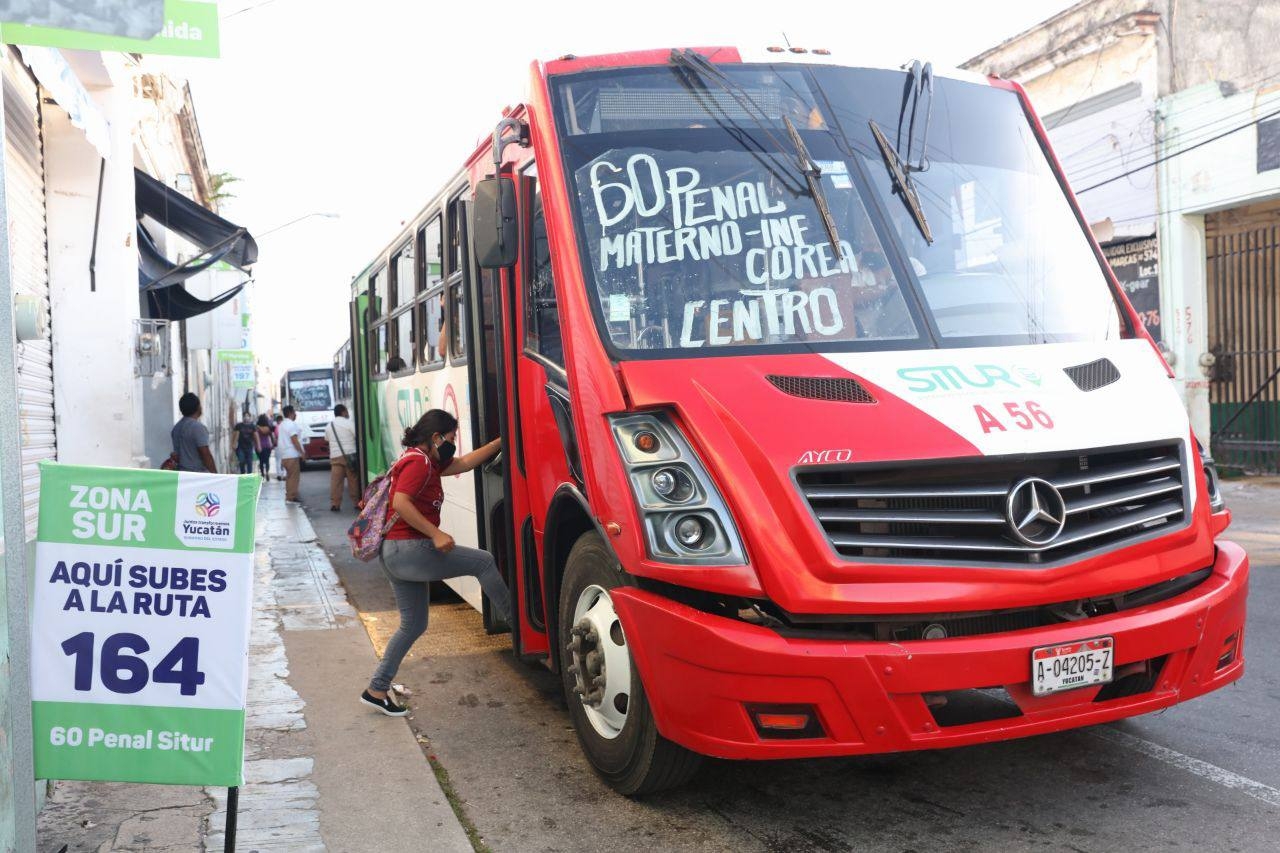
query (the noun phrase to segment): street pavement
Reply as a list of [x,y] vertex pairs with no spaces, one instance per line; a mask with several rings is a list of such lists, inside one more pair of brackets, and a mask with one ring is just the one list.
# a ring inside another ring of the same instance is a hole
[[[1161,850],[1263,851],[1280,849],[1280,667],[1273,656],[1280,634],[1280,482],[1255,480],[1225,484],[1227,498],[1236,518],[1230,535],[1249,549],[1253,563],[1244,679],[1236,685],[1162,713],[1096,728],[960,749],[870,757],[759,763],[711,761],[687,788],[635,802],[616,795],[595,777],[578,749],[555,675],[513,660],[507,637],[485,635],[478,614],[462,603],[441,602],[432,607],[430,627],[402,666],[398,679],[412,691],[413,729],[449,780],[460,817],[472,826],[481,846],[492,851],[659,850],[848,853],[855,851],[1054,850],[1088,851]],[[351,560],[343,534],[353,512],[328,512],[326,471],[305,472],[301,490],[318,537],[379,653],[398,623],[393,596],[376,565]],[[385,814],[388,825],[402,816]]]
[[[273,482],[263,488],[257,515],[254,598],[246,715],[245,783],[239,795],[237,850],[264,853],[318,853],[322,851],[429,850],[433,853],[465,853],[473,848],[406,720],[387,718],[358,703],[358,696],[376,661],[372,647],[303,511],[283,501],[283,483]],[[39,816],[38,853],[129,851],[140,853],[183,853],[224,850],[226,789],[110,783],[59,781]]]

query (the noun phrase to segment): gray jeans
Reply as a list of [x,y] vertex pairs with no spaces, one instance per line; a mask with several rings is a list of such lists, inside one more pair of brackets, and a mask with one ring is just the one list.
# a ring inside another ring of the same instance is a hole
[[400,613],[400,626],[388,643],[381,661],[368,685],[371,690],[387,691],[403,659],[413,644],[426,630],[428,622],[430,582],[466,576],[475,576],[496,610],[504,619],[508,618],[510,602],[508,589],[497,569],[494,557],[487,551],[459,546],[446,553],[440,553],[429,539],[384,540],[378,561],[392,586]]

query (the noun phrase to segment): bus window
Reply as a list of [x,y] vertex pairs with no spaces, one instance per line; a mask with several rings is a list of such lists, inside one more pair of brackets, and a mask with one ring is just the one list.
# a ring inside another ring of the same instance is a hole
[[448,230],[449,262],[448,275],[451,277],[461,272],[464,257],[462,243],[462,219],[464,215],[464,198],[460,195],[450,201],[448,209]]
[[370,314],[374,317],[382,317],[389,311],[388,292],[388,283],[387,270],[384,268],[371,275],[372,285],[371,290],[374,295],[374,303],[371,307]]
[[444,325],[443,298],[443,291],[437,291],[420,302],[418,307],[417,336],[419,364],[424,367],[438,366],[444,362],[446,352],[441,333]]
[[390,320],[392,347],[387,369],[391,374],[411,369],[414,365],[413,358],[414,347],[413,342],[413,311],[407,311],[397,315]]
[[373,351],[370,360],[375,374],[385,375],[388,369],[389,351],[388,324],[384,322],[375,328],[371,337]]
[[391,277],[392,311],[412,302],[416,294],[414,262],[413,254],[409,246],[405,245],[394,255],[390,269]]
[[464,332],[466,317],[463,288],[463,282],[459,280],[449,286],[449,319],[447,324],[450,341],[450,351],[453,358],[457,360],[466,356],[466,340]]
[[[525,346],[562,368],[564,363],[556,296],[550,263],[549,244],[540,191],[535,191],[531,239],[526,274],[525,312],[526,326]],[[532,177],[536,176],[536,171],[532,167],[525,173]]]
[[443,280],[442,255],[442,237],[440,216],[434,216],[427,225],[418,231],[418,241],[419,255],[424,261],[419,267],[419,291],[425,291],[430,289]]
[[446,285],[447,295],[447,321],[445,327],[451,355],[454,360],[464,358],[466,354],[465,325],[466,321],[463,286],[463,269],[464,257],[462,233],[462,224],[465,211],[464,197],[460,194],[449,201],[447,222],[448,262]]

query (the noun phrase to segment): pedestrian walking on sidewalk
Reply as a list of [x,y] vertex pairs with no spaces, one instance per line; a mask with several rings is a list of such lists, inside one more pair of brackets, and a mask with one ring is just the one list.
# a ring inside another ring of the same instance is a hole
[[440,510],[444,497],[441,476],[467,472],[493,459],[501,450],[500,438],[468,454],[454,458],[458,419],[444,410],[434,409],[425,413],[414,426],[406,430],[402,443],[408,449],[391,470],[391,510],[399,517],[385,535],[378,561],[392,586],[400,613],[400,623],[360,701],[390,716],[402,716],[409,712],[389,695],[390,684],[407,652],[428,626],[430,582],[465,576],[475,576],[496,609],[506,619],[511,604],[507,587],[498,571],[494,557],[486,551],[457,545],[448,533],[440,529]]
[[344,483],[345,482],[353,508],[358,508],[360,494],[357,478],[356,434],[354,425],[349,416],[347,406],[338,403],[333,410],[334,416],[326,430],[326,437],[330,450],[330,489],[331,511],[339,512],[341,508]]
[[264,481],[269,481],[269,474],[271,463],[272,451],[275,447],[275,431],[267,414],[260,414],[257,420],[254,432],[254,446],[258,461],[259,474]]
[[301,442],[302,430],[296,421],[296,411],[292,405],[287,405],[282,409],[284,417],[278,428],[278,453],[285,472],[285,498],[287,502],[301,503],[298,493],[302,460],[305,454]]
[[232,425],[233,432],[235,439],[235,449],[240,475],[252,474],[255,448],[255,435],[256,429],[248,411],[242,413],[242,419]]
[[283,420],[282,414],[275,414],[272,426],[272,442],[273,448],[277,448],[277,452],[273,455],[273,470],[276,480],[281,481],[284,479],[283,468],[278,450],[280,441],[279,432],[279,427]]
[[202,414],[202,406],[199,398],[196,394],[188,392],[179,399],[179,409],[182,416],[171,430],[172,450],[171,458],[178,471],[206,473],[217,473],[216,465],[209,448],[209,431],[200,421]]

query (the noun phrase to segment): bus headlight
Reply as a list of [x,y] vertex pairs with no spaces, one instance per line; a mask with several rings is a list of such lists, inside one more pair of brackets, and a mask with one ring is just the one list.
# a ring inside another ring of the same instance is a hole
[[675,538],[680,545],[691,550],[699,548],[706,537],[707,527],[699,517],[690,515],[680,518],[675,524]]
[[741,541],[726,505],[702,463],[684,437],[667,416],[661,413],[646,413],[610,417],[617,446],[621,453],[645,531],[647,549],[651,558],[664,562],[691,565],[740,565],[746,561]]

